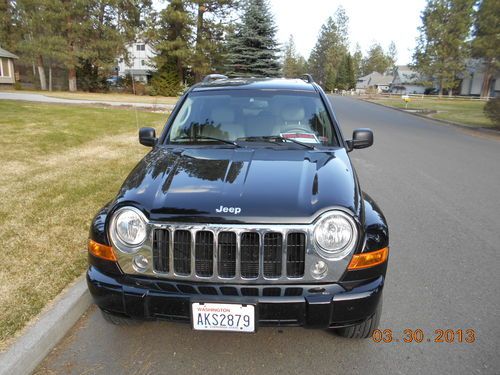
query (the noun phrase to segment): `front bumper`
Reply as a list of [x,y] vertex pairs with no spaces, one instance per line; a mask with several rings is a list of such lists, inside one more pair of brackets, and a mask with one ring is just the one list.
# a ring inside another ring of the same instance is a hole
[[385,276],[380,276],[348,290],[339,284],[258,285],[248,284],[223,285],[208,283],[192,283],[134,277],[125,275],[115,276],[108,275],[100,271],[95,266],[90,266],[87,272],[87,284],[96,304],[105,311],[138,319],[158,319],[191,322],[191,302],[210,302],[248,304],[256,304],[257,326],[301,326],[312,328],[344,327],[362,322],[373,315],[380,300]]

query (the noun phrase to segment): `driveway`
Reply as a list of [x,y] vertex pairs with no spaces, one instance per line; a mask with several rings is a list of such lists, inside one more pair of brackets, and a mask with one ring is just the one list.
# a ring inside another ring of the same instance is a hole
[[[87,313],[37,370],[39,374],[65,373],[76,374],[292,374],[498,374],[500,370],[500,276],[500,141],[472,136],[455,127],[433,123],[429,120],[346,97],[332,97],[333,103],[346,138],[358,127],[371,127],[375,134],[375,146],[365,150],[355,150],[351,154],[363,187],[382,207],[390,224],[391,234],[391,252],[381,325],[381,329],[391,329],[395,338],[393,343],[376,343],[371,340],[356,341],[339,338],[329,332],[294,328],[262,328],[255,335],[194,332],[186,325],[161,322],[147,323],[132,327],[116,327],[105,323],[96,308],[91,308]],[[435,343],[437,329],[463,330],[473,329],[476,338],[474,343]],[[404,329],[421,329],[425,335],[421,343],[404,343]]]
[[102,104],[112,106],[130,106],[132,107],[168,110],[172,109],[174,106],[170,104],[160,104],[129,102],[113,101],[93,100],[69,99],[57,98],[41,94],[9,92],[0,92],[0,100],[16,100],[47,103],[70,104]]

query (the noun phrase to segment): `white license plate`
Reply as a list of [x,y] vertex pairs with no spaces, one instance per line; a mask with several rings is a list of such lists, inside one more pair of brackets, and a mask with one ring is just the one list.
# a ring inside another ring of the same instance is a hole
[[200,330],[225,331],[248,332],[255,332],[255,305],[211,303],[192,303],[192,310],[193,330]]

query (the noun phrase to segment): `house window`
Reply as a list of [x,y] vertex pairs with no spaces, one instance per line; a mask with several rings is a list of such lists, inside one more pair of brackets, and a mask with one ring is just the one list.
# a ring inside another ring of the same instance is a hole
[[0,76],[2,76],[6,77],[10,76],[9,68],[8,63],[8,59],[6,58],[1,58],[0,61]]
[[141,65],[144,66],[146,65],[145,60],[141,60]]
[[143,44],[137,44],[136,46],[136,50],[139,51],[145,51],[145,45]]

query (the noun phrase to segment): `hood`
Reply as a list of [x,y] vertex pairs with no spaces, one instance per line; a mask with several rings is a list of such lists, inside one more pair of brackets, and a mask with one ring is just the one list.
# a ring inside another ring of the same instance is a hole
[[359,216],[361,199],[355,174],[344,148],[332,151],[262,148],[188,148],[176,149],[157,147],[138,164],[125,181],[115,201],[115,205],[133,205],[143,210],[150,220],[159,221],[206,222],[217,223],[311,223],[319,212],[335,207],[344,207]]

